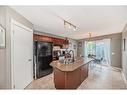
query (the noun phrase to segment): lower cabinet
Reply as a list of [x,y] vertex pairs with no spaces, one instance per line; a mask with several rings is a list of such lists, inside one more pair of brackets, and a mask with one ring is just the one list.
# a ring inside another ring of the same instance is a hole
[[84,64],[84,65],[80,67],[73,71],[62,71],[56,68],[54,68],[54,81],[56,89],[74,89],[78,88],[81,84],[88,76],[88,65],[90,64]]
[[82,66],[80,70],[82,71],[80,71],[81,73],[81,77],[80,75],[81,79],[81,83],[82,82],[88,77],[88,65],[90,64],[85,64],[87,65]]
[[66,83],[66,89],[76,89],[80,84],[80,69],[77,69],[71,72],[66,73],[66,81],[65,79]]

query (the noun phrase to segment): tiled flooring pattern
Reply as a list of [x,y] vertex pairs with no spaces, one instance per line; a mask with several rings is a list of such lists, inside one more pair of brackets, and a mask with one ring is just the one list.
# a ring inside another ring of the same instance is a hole
[[[121,71],[119,70],[113,69],[109,67],[97,65],[89,69],[89,75],[87,79],[83,81],[84,82],[80,85],[78,89],[126,89],[126,86],[122,77]],[[33,81],[30,85],[25,88],[27,89],[55,89],[53,79],[53,74],[51,74],[47,76]]]

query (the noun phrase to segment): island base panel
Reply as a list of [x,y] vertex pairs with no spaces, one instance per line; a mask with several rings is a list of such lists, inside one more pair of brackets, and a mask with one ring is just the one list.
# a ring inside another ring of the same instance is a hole
[[54,78],[55,88],[58,89],[74,89],[78,88],[81,84],[88,76],[88,64],[86,64],[82,66],[73,71],[62,71],[56,68],[54,68]]

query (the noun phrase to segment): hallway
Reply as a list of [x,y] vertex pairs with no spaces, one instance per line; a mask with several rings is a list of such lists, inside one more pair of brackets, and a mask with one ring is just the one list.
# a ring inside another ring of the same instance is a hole
[[[105,66],[95,65],[97,66],[93,66],[95,67],[88,70],[91,70],[89,71],[89,75],[87,79],[80,85],[78,89],[126,89],[126,85],[123,79],[122,74],[120,70],[118,70]],[[47,76],[36,80],[32,82],[29,86],[26,87],[26,89],[55,89],[53,79],[53,74],[51,74]]]

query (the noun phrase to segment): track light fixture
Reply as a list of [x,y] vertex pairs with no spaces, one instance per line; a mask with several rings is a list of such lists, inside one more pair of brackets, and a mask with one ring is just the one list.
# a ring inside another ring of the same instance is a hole
[[77,27],[71,23],[67,21],[64,20],[64,25],[65,29],[72,30],[72,31],[76,31],[77,29]]

